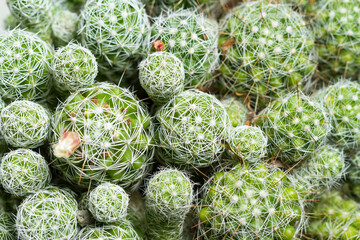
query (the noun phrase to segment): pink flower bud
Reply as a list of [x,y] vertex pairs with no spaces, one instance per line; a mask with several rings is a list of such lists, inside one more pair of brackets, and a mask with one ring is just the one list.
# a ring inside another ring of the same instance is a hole
[[53,145],[54,155],[58,158],[69,158],[76,150],[79,146],[81,142],[80,141],[80,137],[78,133],[74,132],[65,132],[59,139],[58,143]]
[[163,42],[160,40],[155,40],[152,45],[155,51],[160,51],[164,50],[165,46]]

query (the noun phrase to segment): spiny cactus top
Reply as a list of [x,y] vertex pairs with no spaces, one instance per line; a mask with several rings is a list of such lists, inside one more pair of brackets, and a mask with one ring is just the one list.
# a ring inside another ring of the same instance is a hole
[[156,118],[159,124],[156,134],[156,138],[158,149],[156,152],[165,164],[189,169],[208,166],[212,163],[216,161],[217,157],[222,153],[221,141],[225,136],[227,132],[227,127],[230,125],[228,116],[220,101],[213,96],[197,90],[187,90],[176,96],[168,103],[161,108],[156,114]]
[[[152,28],[152,33],[150,45],[152,45],[152,50],[158,51],[163,50],[169,51],[179,58],[184,64],[185,72],[186,76],[185,81],[185,86],[197,86],[212,78],[212,73],[218,66],[218,61],[219,55],[217,49],[218,40],[217,37],[217,24],[208,19],[202,14],[187,10],[179,10],[174,12],[169,11],[164,16],[162,15],[154,19],[154,24]],[[155,43],[161,43],[158,45]]]
[[18,29],[14,29],[14,30],[6,32],[0,37],[0,92],[4,100],[15,100],[19,98],[33,100],[38,100],[44,98],[50,90],[50,63],[52,58],[53,52],[52,48],[33,33]]
[[77,215],[77,203],[71,194],[63,190],[53,187],[49,187],[47,188],[27,197],[19,206],[16,218],[16,228],[19,238],[21,239],[44,240],[73,239],[76,235],[78,231],[77,226],[76,213]]
[[94,84],[98,71],[97,62],[94,55],[89,50],[85,48],[80,45],[74,43],[70,43],[64,47],[57,50],[55,54],[52,62],[52,66],[54,77],[55,87],[62,92],[67,91],[75,92],[80,88],[87,87]]
[[2,185],[6,191],[12,194],[19,196],[24,196],[30,193],[36,192],[38,190],[45,188],[49,182],[51,177],[50,170],[46,161],[41,155],[31,150],[27,149],[18,149],[8,153],[2,158],[0,168],[0,178]]
[[300,91],[290,93],[279,99],[273,102],[259,114],[256,123],[265,133],[269,140],[269,145],[268,152],[270,156],[275,158],[279,157],[284,162],[288,164],[293,164],[305,158],[318,149],[318,147],[324,144],[332,128],[327,115],[322,104],[311,100]]
[[359,240],[360,224],[360,208],[356,202],[352,200],[344,198],[341,192],[333,190],[323,194],[312,210],[310,211],[311,219],[308,229],[307,236],[314,239],[325,240]]
[[71,41],[72,40],[76,38],[78,23],[79,19],[77,14],[66,9],[61,9],[57,11],[56,10],[53,16],[53,21],[51,26],[52,36],[54,41],[58,46],[61,45],[65,45]]
[[1,111],[0,118],[0,124],[2,127],[0,130],[3,136],[7,143],[15,147],[20,147],[35,148],[41,145],[48,139],[50,132],[50,127],[51,121],[49,113],[46,109],[39,104],[31,101],[24,100],[20,100],[11,103]]
[[313,57],[313,37],[301,15],[295,12],[289,7],[283,4],[269,2],[268,1],[249,1],[234,9],[227,15],[223,21],[220,40],[220,47],[223,52],[223,62],[220,69],[224,77],[224,82],[228,88],[232,91],[244,94],[249,94],[255,97],[260,97],[270,98],[282,91],[298,87],[312,75],[314,68]]
[[201,234],[204,234],[205,239],[227,239],[226,236],[236,239],[244,239],[243,236],[247,239],[262,239],[266,240],[275,239],[290,240],[296,238],[298,232],[302,230],[303,226],[305,213],[301,196],[297,193],[295,183],[292,178],[275,167],[271,167],[261,164],[251,168],[239,164],[227,172],[218,172],[203,188],[203,199],[200,204],[202,206],[199,213]]
[[354,148],[359,145],[360,141],[360,85],[356,82],[352,82],[348,80],[343,80],[339,79],[341,80],[335,84],[328,87],[324,90],[319,93],[319,98],[323,103],[329,113],[331,122],[333,126],[332,136],[333,136],[335,142],[343,147],[348,148]]
[[117,222],[125,218],[127,214],[127,210],[129,202],[129,198],[127,194],[124,189],[117,185],[109,183],[103,183],[90,192],[88,203],[88,207],[94,218],[100,222],[107,222],[105,223]]
[[80,27],[80,31],[83,45],[90,49],[98,59],[101,68],[122,70],[126,68],[129,60],[142,53],[143,49],[143,45],[149,30],[149,24],[148,17],[142,4],[139,0],[105,0],[101,1],[93,0],[89,0],[86,4],[81,14]]
[[150,97],[156,104],[160,105],[166,103],[177,94],[183,91],[184,87],[185,77],[184,66],[182,62],[174,55],[168,52],[161,51],[149,55],[149,56],[140,63],[139,68],[139,78],[141,86],[143,87]]
[[52,142],[53,153],[57,160],[54,164],[62,171],[67,179],[87,187],[91,179],[99,182],[106,181],[117,183],[126,188],[142,179],[144,173],[148,168],[152,155],[151,145],[153,130],[149,115],[145,107],[130,91],[111,84],[102,83],[81,90],[77,93],[72,94],[65,102],[58,107],[54,117],[53,128],[54,134]]
[[232,126],[235,127],[245,124],[247,117],[248,111],[247,107],[243,104],[241,100],[233,96],[229,95],[225,96],[221,101],[225,108],[229,116]]

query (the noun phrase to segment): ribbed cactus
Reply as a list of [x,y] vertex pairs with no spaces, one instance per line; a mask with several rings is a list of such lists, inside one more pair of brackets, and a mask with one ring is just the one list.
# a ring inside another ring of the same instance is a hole
[[157,112],[156,117],[159,124],[156,133],[156,139],[158,148],[156,152],[161,159],[166,165],[175,166],[186,169],[205,167],[216,161],[219,156],[223,151],[221,144],[221,140],[226,136],[228,127],[230,123],[227,113],[220,101],[213,96],[197,90],[187,90],[174,97],[170,102],[165,105]]
[[77,30],[79,18],[77,13],[69,11],[68,9],[60,9],[56,11],[55,11],[53,15],[53,21],[51,25],[52,36],[53,40],[56,45],[60,46],[68,44],[71,40],[75,39],[77,35]]
[[318,97],[327,109],[329,113],[332,126],[333,126],[332,137],[335,143],[347,149],[359,147],[360,139],[360,85],[356,82],[352,82],[348,80],[342,80],[341,78],[338,82],[319,92]]
[[245,124],[245,123],[247,119],[248,109],[246,105],[239,99],[233,96],[229,95],[228,95],[222,99],[221,102],[225,108],[229,116],[231,123],[232,126],[235,127]]
[[311,219],[306,236],[307,236],[313,239],[326,240],[355,240],[359,239],[360,223],[360,208],[355,201],[343,197],[341,192],[333,190],[323,194],[319,200],[310,212]]
[[88,87],[93,84],[94,84],[98,71],[97,61],[91,51],[85,48],[80,45],[73,43],[69,43],[68,45],[57,50],[55,54],[52,62],[52,66],[55,86],[58,91],[63,92],[69,91],[74,92],[84,87]]
[[104,1],[89,0],[86,4],[81,14],[80,29],[83,45],[92,51],[99,61],[99,66],[103,69],[108,71],[118,70],[122,71],[126,68],[130,68],[132,64],[128,61],[133,60],[143,52],[143,46],[144,42],[147,37],[149,29],[149,22],[148,17],[142,4],[139,0],[127,1],[129,0],[102,0]]
[[52,58],[53,52],[52,48],[33,33],[18,29],[14,29],[14,30],[6,32],[0,37],[0,92],[4,100],[15,100],[20,98],[32,100],[39,100],[44,98],[48,93],[50,89],[50,63]]
[[218,173],[205,184],[203,188],[203,198],[200,204],[201,208],[199,212],[200,223],[199,223],[201,235],[206,239],[262,239],[266,240],[275,239],[288,240],[299,238],[298,234],[304,227],[305,212],[303,206],[304,202],[296,190],[296,184],[292,178],[280,170],[275,167],[271,167],[263,164],[259,164],[252,168],[238,164],[230,171]]
[[184,90],[185,77],[184,66],[182,62],[174,55],[168,52],[159,51],[150,55],[140,63],[139,68],[139,78],[141,86],[143,87],[150,97],[155,103],[159,105],[167,103],[171,99],[178,94]]
[[315,59],[313,50],[314,38],[310,30],[307,26],[301,15],[292,10],[289,6],[273,1],[245,1],[242,5],[231,10],[230,12],[223,20],[219,45],[223,53],[223,62],[220,67],[223,77],[223,84],[232,91],[246,96],[247,100],[252,100],[253,105],[262,105],[268,100],[278,96],[281,92],[296,88],[301,88],[302,84],[308,80],[314,72],[315,66],[314,61]]
[[78,232],[76,215],[77,213],[77,203],[71,194],[63,190],[53,187],[49,187],[47,188],[27,197],[19,206],[16,218],[16,229],[20,239],[46,240],[69,239],[73,239]]
[[182,239],[183,226],[186,215],[190,210],[193,199],[193,195],[192,184],[189,178],[183,172],[172,169],[165,169],[155,174],[149,181],[145,193],[145,201],[147,224],[147,232],[149,240],[172,239]]
[[219,61],[219,54],[217,48],[218,40],[217,36],[218,32],[218,28],[217,23],[207,18],[202,14],[187,10],[179,10],[175,11],[168,11],[165,15],[161,15],[154,19],[154,23],[152,29],[152,34],[149,45],[152,51],[161,51],[163,50],[171,52],[183,62],[185,70],[185,86],[197,86],[209,80],[213,77],[213,71],[218,67]]
[[269,145],[268,152],[271,157],[278,158],[282,161],[291,165],[309,156],[325,143],[332,128],[328,117],[322,104],[312,100],[300,91],[290,93],[269,104],[267,108],[260,112],[258,117],[256,123],[265,133],[269,140]]
[[0,180],[5,190],[10,193],[19,196],[24,196],[37,191],[46,187],[50,180],[51,176],[50,170],[46,161],[41,155],[31,150],[27,149],[18,149],[12,151],[8,153],[2,158],[0,168]]
[[51,121],[49,113],[46,109],[39,104],[31,101],[23,100],[13,102],[3,109],[0,114],[0,125],[3,127],[0,129],[1,133],[8,144],[14,147],[35,148],[43,144],[48,138],[50,134],[50,127]]
[[54,165],[61,170],[67,180],[87,187],[91,180],[99,182],[106,181],[117,183],[124,187],[129,187],[139,182],[148,168],[153,153],[152,144],[153,127],[146,107],[130,91],[111,84],[102,83],[82,90],[78,93],[74,93],[55,111],[53,126],[54,135],[52,141],[53,154],[56,159]]
[[123,188],[117,185],[109,183],[103,183],[90,192],[88,202],[88,206],[89,210],[97,221],[102,222],[108,223],[117,222],[125,218],[127,214],[127,210],[129,202],[129,197]]

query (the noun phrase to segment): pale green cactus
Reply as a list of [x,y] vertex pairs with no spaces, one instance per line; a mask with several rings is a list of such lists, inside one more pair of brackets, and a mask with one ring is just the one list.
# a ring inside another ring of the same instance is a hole
[[227,95],[227,96],[221,99],[221,102],[225,108],[229,116],[232,126],[235,127],[246,124],[247,116],[249,111],[246,105],[239,99],[231,95]]
[[53,15],[53,21],[51,25],[52,36],[54,43],[58,46],[62,46],[67,44],[72,41],[71,40],[75,39],[77,35],[77,31],[78,23],[79,19],[77,13],[69,11],[70,10],[64,9],[58,9]]
[[49,113],[46,109],[39,104],[31,101],[24,100],[20,100],[11,103],[1,111],[0,116],[0,124],[2,127],[0,130],[6,142],[10,145],[14,147],[35,148],[42,145],[48,138],[50,134],[50,127],[51,121]]

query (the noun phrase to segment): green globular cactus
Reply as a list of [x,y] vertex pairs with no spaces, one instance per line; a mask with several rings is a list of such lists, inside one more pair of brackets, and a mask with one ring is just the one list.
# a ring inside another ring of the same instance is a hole
[[154,240],[163,239],[182,239],[183,227],[185,218],[190,209],[193,199],[193,195],[192,184],[188,176],[186,176],[183,172],[173,169],[165,169],[155,174],[149,181],[145,193],[145,202],[147,225],[147,232],[149,240],[154,239]]
[[69,239],[73,239],[78,232],[76,215],[77,213],[77,203],[73,196],[69,192],[53,187],[49,187],[39,191],[34,194],[27,197],[24,200],[18,208],[18,211],[16,217],[16,231],[17,229],[19,239],[48,240]]
[[268,152],[271,157],[278,158],[283,162],[290,165],[294,164],[301,160],[308,157],[326,142],[332,128],[328,117],[322,104],[312,100],[299,91],[288,94],[269,104],[269,106],[259,113],[256,123],[265,133],[269,140]]
[[53,54],[53,50],[47,43],[43,41],[35,34],[19,29],[14,29],[14,30],[6,32],[0,37],[0,93],[5,101],[11,101],[19,99],[40,100],[46,97],[50,89],[50,65]]
[[52,38],[53,38],[54,43],[58,46],[60,46],[68,44],[71,40],[75,39],[77,35],[77,31],[78,23],[79,19],[77,14],[66,9],[60,9],[56,11],[55,12],[53,16],[53,21],[51,25]]
[[125,218],[127,214],[127,210],[129,203],[129,197],[123,188],[117,185],[109,183],[103,183],[90,192],[88,202],[88,208],[89,210],[97,221],[102,222],[108,223],[117,222]]
[[141,86],[143,87],[150,97],[156,104],[161,105],[166,103],[176,95],[184,90],[185,78],[184,66],[182,62],[174,55],[172,53],[160,51],[149,55],[149,56],[140,63],[139,68],[139,78]]
[[13,147],[34,148],[41,146],[48,138],[50,134],[50,128],[51,120],[49,112],[43,107],[39,104],[31,101],[23,100],[13,102],[3,109],[0,114],[0,124],[2,127],[0,130],[6,142]]
[[309,214],[311,216],[306,235],[312,239],[321,240],[359,240],[360,224],[360,208],[354,200],[344,198],[342,193],[336,190],[332,190],[321,195],[321,197]]
[[247,119],[248,112],[249,112],[247,107],[245,106],[241,100],[233,96],[229,95],[228,95],[222,99],[221,98],[221,102],[225,108],[229,116],[231,123],[232,126],[235,127],[245,124]]
[[51,145],[55,159],[54,166],[61,170],[67,180],[80,186],[88,187],[91,181],[101,182],[106,181],[119,184],[123,187],[137,186],[144,174],[148,169],[153,153],[152,145],[153,127],[149,114],[145,106],[130,91],[111,84],[101,83],[81,90],[77,93],[73,93],[64,103],[60,105],[54,115],[53,128],[54,133]]
[[294,179],[275,167],[262,164],[257,165],[251,168],[238,164],[229,171],[225,172],[219,172],[203,186],[203,198],[200,203],[199,218],[200,233],[206,239],[258,239],[271,240],[275,239],[288,240],[300,238],[298,234],[303,230],[305,218],[304,202],[296,189],[296,185]]
[[97,62],[95,56],[91,52],[91,51],[85,48],[80,45],[73,43],[69,43],[68,45],[57,50],[55,54],[52,62],[52,66],[54,78],[55,88],[60,92],[67,92],[65,91],[75,92],[81,88],[88,87],[93,84],[98,73],[98,67]]
[[124,69],[131,68],[131,61],[138,58],[143,52],[144,44],[150,27],[148,18],[143,5],[140,1],[136,0],[132,1],[124,0],[106,0],[102,1],[90,0],[86,4],[81,13],[81,17],[79,27],[79,31],[81,35],[83,45],[92,51],[97,58],[101,69],[105,71],[116,70],[123,71]]
[[179,167],[185,169],[189,169],[202,167],[206,167],[215,162],[223,151],[221,144],[221,140],[226,137],[230,121],[226,111],[219,100],[213,96],[197,90],[187,90],[176,96],[156,113],[156,119],[159,123],[156,132],[155,140],[158,148],[156,152],[164,164]]
[[0,168],[0,180],[5,190],[6,191],[17,196],[24,196],[37,191],[44,188],[49,184],[51,176],[50,170],[46,161],[43,156],[31,150],[27,149],[18,149],[12,151],[8,153],[2,158]]
[[360,85],[356,82],[352,82],[348,80],[340,80],[338,82],[320,91],[317,96],[326,108],[330,116],[331,123],[333,127],[332,138],[335,143],[346,149],[355,148],[359,145],[360,141]]
[[267,102],[289,89],[301,89],[304,82],[308,82],[315,69],[314,61],[316,60],[313,48],[314,38],[310,30],[307,26],[301,15],[292,10],[289,6],[270,1],[245,1],[242,5],[233,9],[223,20],[219,45],[223,53],[223,61],[220,67],[223,78],[223,84],[230,90],[239,94],[246,95],[246,100],[252,100],[253,105],[263,106]]
[[152,34],[149,45],[150,51],[160,51],[164,50],[170,52],[180,59],[183,62],[185,71],[185,86],[190,87],[197,86],[211,79],[212,79],[214,70],[218,67],[219,61],[219,54],[217,49],[218,41],[217,35],[218,33],[218,24],[207,18],[202,14],[187,10],[178,10],[173,12],[169,11],[165,15],[161,15],[154,19],[154,23],[152,27]]

